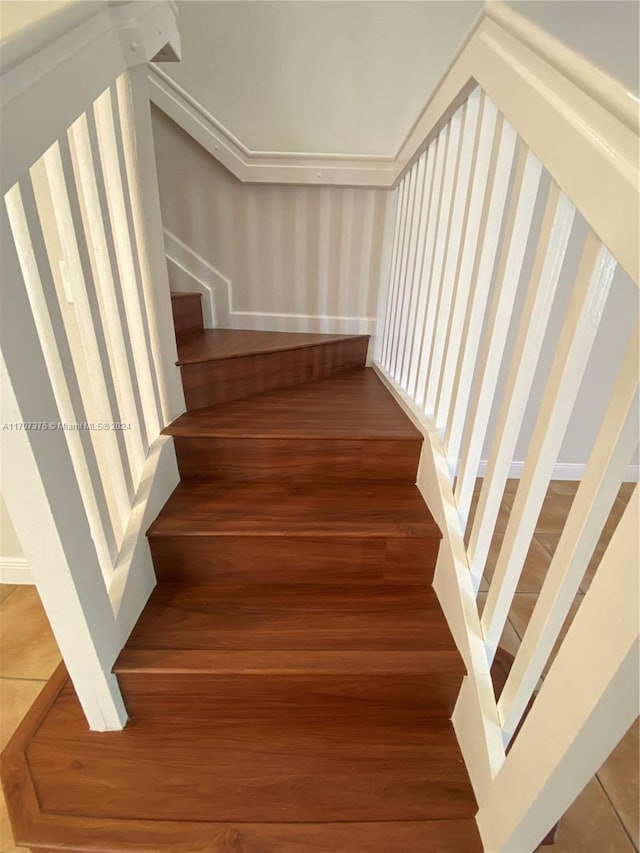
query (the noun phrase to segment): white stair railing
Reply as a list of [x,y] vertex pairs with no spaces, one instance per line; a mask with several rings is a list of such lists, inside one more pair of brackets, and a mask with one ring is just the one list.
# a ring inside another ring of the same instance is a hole
[[52,42],[48,25],[27,30],[3,46],[1,65],[2,224],[1,287],[2,411],[2,492],[66,665],[92,729],[122,728],[127,716],[111,667],[156,582],[144,530],[178,480],[172,445],[159,431],[184,408],[177,368],[152,141],[145,63],[160,53],[168,58],[179,46],[174,7],[165,1],[123,4],[93,3],[89,12],[71,7],[56,17],[56,37]]
[[[469,670],[453,718],[479,804],[478,821],[486,851],[532,851],[575,798],[638,714],[638,491],[637,487],[555,660],[552,652],[638,445],[639,344],[637,315],[615,381],[600,390],[600,428],[532,615],[501,696],[494,697],[489,670],[503,632],[538,519],[582,383],[592,381],[590,356],[612,293],[628,277],[638,286],[638,103],[613,80],[509,10],[492,3],[436,91],[421,130],[424,142],[400,179],[389,286],[379,318],[375,363],[380,374],[426,435],[418,483],[444,534],[434,584]],[[480,614],[476,598],[484,574],[506,483],[532,405],[538,405],[520,479]],[[540,400],[534,396],[536,372],[544,350],[555,350]],[[484,474],[475,513],[469,524],[474,489]],[[548,673],[527,717],[522,720],[546,667]],[[551,329],[560,313],[563,319],[556,341]]]

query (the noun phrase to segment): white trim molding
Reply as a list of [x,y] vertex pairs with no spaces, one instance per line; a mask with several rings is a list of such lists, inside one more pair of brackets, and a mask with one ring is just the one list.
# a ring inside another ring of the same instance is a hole
[[[580,463],[563,463],[559,462],[554,465],[551,480],[578,481],[582,480],[586,468],[586,464]],[[509,478],[514,479],[520,479],[524,470],[525,465],[525,461],[513,461],[509,470]],[[626,472],[624,482],[637,482],[640,478],[640,465],[630,465]],[[479,465],[478,474],[479,477],[484,477],[487,465],[487,460],[482,460]]]
[[264,331],[299,332],[337,334],[360,334],[374,336],[377,318],[367,316],[321,315],[243,311],[234,309],[232,295],[232,281],[165,227],[165,246],[171,289],[176,292],[197,292],[202,294],[203,315],[205,328],[254,329]]
[[0,557],[0,583],[4,584],[21,585],[34,584],[27,560],[23,557]]

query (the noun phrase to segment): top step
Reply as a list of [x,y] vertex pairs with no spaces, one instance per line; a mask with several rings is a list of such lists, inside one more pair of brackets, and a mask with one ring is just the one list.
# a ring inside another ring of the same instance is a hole
[[356,336],[304,333],[277,332],[233,329],[203,329],[199,333],[195,333],[179,346],[177,364],[181,366],[221,360],[276,353],[350,341],[358,341],[368,344],[368,336]]
[[178,361],[181,371],[187,411],[198,409],[336,375],[352,368],[365,366],[369,340],[368,336],[323,335],[317,334],[270,332],[229,329],[203,329],[178,340]]
[[203,330],[203,316],[201,302],[201,295],[198,293],[186,293],[172,292],[171,297],[172,311],[176,340],[179,345],[195,332]]

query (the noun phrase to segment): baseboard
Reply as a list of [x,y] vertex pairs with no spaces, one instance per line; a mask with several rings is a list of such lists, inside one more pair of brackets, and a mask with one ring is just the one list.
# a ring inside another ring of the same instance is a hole
[[[582,479],[586,468],[586,464],[574,463],[556,463],[553,469],[551,480],[578,481]],[[524,470],[525,465],[525,461],[513,461],[509,471],[509,478],[516,479],[520,479]],[[640,478],[640,465],[630,465],[628,468],[624,478],[624,482],[637,482]],[[488,463],[487,460],[481,460],[478,474],[480,477],[484,477]]]
[[26,558],[4,558],[0,557],[0,583],[15,585],[25,585],[34,583]]
[[165,245],[171,290],[179,292],[198,292],[202,294],[204,324],[206,328],[254,329],[264,331],[299,332],[354,335],[359,334],[374,335],[377,318],[367,316],[321,315],[236,311],[233,307],[232,296],[232,281],[165,227]]

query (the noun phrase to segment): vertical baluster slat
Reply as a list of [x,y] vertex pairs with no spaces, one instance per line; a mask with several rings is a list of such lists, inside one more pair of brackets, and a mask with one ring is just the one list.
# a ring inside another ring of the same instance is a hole
[[126,190],[126,177],[123,170],[123,155],[114,122],[111,90],[107,90],[94,104],[94,113],[98,136],[98,143],[106,187],[110,220],[113,231],[129,335],[140,391],[145,428],[149,441],[154,441],[161,428],[157,385],[154,376],[155,371],[149,348],[148,329],[145,322],[145,306],[141,291],[142,285],[136,244],[131,219],[130,203]]
[[491,167],[492,152],[496,129],[497,111],[494,103],[483,94],[481,100],[481,114],[478,136],[474,153],[473,176],[470,185],[465,223],[458,266],[456,273],[456,290],[443,371],[436,408],[435,422],[441,433],[448,423],[458,362],[463,340],[463,333],[469,301],[478,241]]
[[442,376],[442,366],[456,279],[456,270],[460,251],[464,220],[476,137],[480,97],[480,92],[477,88],[469,97],[465,105],[458,162],[445,253],[445,260],[442,278],[440,303],[438,310],[438,320],[435,326],[433,347],[425,402],[426,410],[434,419],[438,393]]
[[459,514],[463,519],[468,516],[492,407],[496,394],[499,374],[520,279],[525,252],[529,238],[542,169],[541,162],[522,144],[519,151],[510,204],[507,212],[503,245],[498,265],[491,308],[488,315],[484,337],[485,343],[478,361],[479,376],[475,383],[474,392],[467,419],[458,476],[457,501]]
[[482,623],[489,660],[493,659],[509,610],[557,457],[574,405],[608,295],[617,263],[591,230],[587,236],[574,288],[556,352],[550,377],[546,388],[519,485],[506,529],[482,616]]
[[[502,126],[496,129],[499,139],[491,181],[491,190],[483,214],[483,221],[480,228],[478,252],[472,276],[471,296],[463,337],[465,342],[456,380],[455,403],[445,435],[447,457],[452,471],[457,468],[460,448],[477,359],[479,345],[502,224],[517,138],[516,131],[504,120]],[[463,519],[463,528],[467,525]]]
[[[122,414],[118,408],[109,359],[107,355],[101,318],[96,305],[95,284],[89,256],[89,250],[82,222],[77,187],[74,177],[68,140],[61,137],[58,147],[50,149],[44,159],[58,229],[67,266],[69,284],[72,292],[82,348],[77,356],[85,360],[91,376],[91,386],[85,395],[86,400],[93,398],[92,419],[111,424],[123,421]],[[106,490],[113,490],[119,521],[120,535],[124,532],[130,511],[133,487],[125,450],[123,431],[112,429],[92,433],[98,458],[101,454],[99,444],[103,444],[105,466],[102,477]]]
[[392,324],[392,317],[398,283],[399,265],[401,246],[401,240],[404,218],[406,213],[405,200],[407,188],[407,181],[405,177],[400,184],[398,190],[398,197],[390,277],[390,284],[385,315],[385,328],[382,349],[382,363],[388,371],[391,348]]
[[433,157],[434,163],[429,202],[427,229],[425,240],[421,275],[418,282],[419,294],[415,328],[411,351],[410,366],[407,384],[407,392],[410,397],[415,400],[417,383],[421,364],[422,346],[426,321],[426,316],[429,294],[429,285],[433,261],[433,248],[437,232],[446,146],[449,126],[445,126],[436,139],[432,144],[435,148]]
[[498,706],[506,744],[511,740],[565,621],[603,527],[608,517],[633,454],[638,445],[638,389],[639,337],[636,326],[582,480],[573,502],[541,591],[499,701]]
[[424,261],[424,252],[427,233],[427,223],[430,193],[432,186],[433,167],[436,143],[434,141],[422,155],[419,162],[418,184],[419,200],[419,207],[417,227],[417,241],[415,255],[415,262],[411,272],[413,282],[407,329],[406,333],[405,356],[399,381],[401,388],[406,389],[410,370],[416,326],[416,317],[420,293],[420,286]]
[[105,333],[121,418],[132,427],[123,433],[134,489],[139,481],[146,455],[147,439],[143,423],[141,405],[133,357],[128,339],[126,320],[114,238],[109,217],[104,179],[98,147],[97,135],[93,113],[89,110],[70,128],[69,135],[72,159],[84,217],[87,239],[93,249],[94,275],[98,303]]
[[469,542],[468,557],[474,589],[478,590],[484,569],[507,478],[547,327],[575,215],[575,208],[560,191],[556,184],[552,184],[549,191],[518,333],[504,390]]
[[[460,148],[461,131],[465,107],[461,107],[450,119],[444,172],[438,218],[432,268],[429,280],[429,294],[422,345],[421,362],[416,391],[416,404],[424,410],[436,324],[439,320],[438,313],[442,283],[442,274],[450,224],[450,213],[455,180],[458,168]],[[426,414],[431,417],[433,413],[427,410]]]
[[89,432],[83,429],[74,429],[73,425],[88,422],[69,351],[69,346],[55,291],[55,287],[30,180],[25,177],[6,194],[5,201],[11,229],[14,238],[22,275],[59,410],[64,420],[71,428],[64,431],[75,474],[82,497],[102,574],[106,584],[110,580],[117,552],[116,539]]
[[398,360],[398,351],[400,347],[400,328],[405,295],[409,286],[407,279],[407,270],[409,259],[409,247],[413,222],[413,213],[416,185],[416,172],[413,168],[407,176],[407,196],[405,202],[405,215],[400,252],[400,264],[398,276],[398,286],[394,308],[393,321],[393,335],[391,339],[391,356],[389,360],[389,371],[394,374]]
[[415,276],[421,207],[424,177],[425,154],[413,165],[414,186],[411,216],[411,227],[405,276],[406,282],[403,300],[399,337],[399,342],[397,348],[398,355],[395,362],[392,375],[399,382],[405,365],[407,361],[407,332],[409,323],[410,307],[414,301],[414,295],[417,289]]

